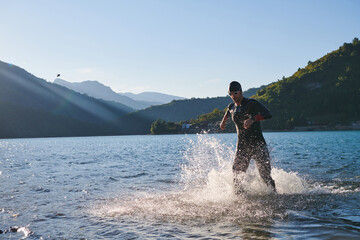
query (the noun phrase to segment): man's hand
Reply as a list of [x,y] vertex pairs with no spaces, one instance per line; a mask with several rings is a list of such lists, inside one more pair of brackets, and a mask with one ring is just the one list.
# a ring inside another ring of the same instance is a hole
[[244,127],[245,129],[249,129],[254,122],[256,120],[251,119],[253,118],[249,118],[245,120],[244,123]]
[[225,115],[222,120],[220,124],[220,129],[223,130],[224,130],[226,126],[227,116],[228,115]]

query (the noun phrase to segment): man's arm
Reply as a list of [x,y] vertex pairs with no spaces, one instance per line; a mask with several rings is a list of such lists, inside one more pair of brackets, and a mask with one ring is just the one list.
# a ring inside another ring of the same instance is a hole
[[234,105],[234,103],[230,103],[228,106],[223,118],[220,124],[220,129],[223,130],[225,129],[226,125],[226,123],[230,114],[230,110]]
[[223,117],[223,118],[220,124],[220,129],[223,130],[225,129],[226,125],[226,123],[228,119],[229,110],[227,110]]
[[261,103],[257,101],[254,104],[256,114],[251,117],[256,121],[261,121],[263,120],[272,118],[272,115],[268,109]]
[[262,104],[259,102],[255,100],[253,100],[253,107],[255,108],[254,111],[256,114],[253,115],[249,118],[244,121],[244,128],[246,129],[250,128],[252,124],[256,121],[261,121],[266,119],[270,119],[272,116],[272,115],[268,109]]

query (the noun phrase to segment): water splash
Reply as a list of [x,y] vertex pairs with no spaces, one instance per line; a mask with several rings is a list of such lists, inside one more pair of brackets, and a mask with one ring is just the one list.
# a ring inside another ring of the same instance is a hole
[[[271,190],[263,182],[253,162],[246,173],[244,181],[244,195],[235,195],[233,180],[232,164],[234,157],[234,146],[228,146],[215,137],[209,134],[199,134],[195,140],[189,140],[189,145],[183,155],[185,161],[181,166],[181,183],[182,187],[180,191],[169,191],[156,194],[142,193],[136,193],[136,196],[130,196],[126,198],[117,198],[108,200],[106,204],[102,204],[93,208],[93,214],[101,216],[114,217],[135,216],[145,218],[152,218],[164,220],[177,221],[199,220],[203,222],[214,221],[249,221],[276,217],[283,218],[287,216],[286,207],[289,203],[289,198],[294,200],[294,196],[312,193],[308,184],[296,172],[287,172],[279,168],[272,168],[272,176],[275,181],[278,195],[271,194]],[[301,202],[301,198],[296,199]]]
[[181,182],[183,185],[183,192],[193,195],[195,199],[210,201],[225,201],[234,197],[232,168],[231,159],[233,159],[233,152],[232,148],[222,143],[218,140],[210,135],[204,134],[198,134],[196,141],[191,140],[188,148],[184,153],[184,158],[186,162],[181,166]]
[[[232,199],[234,196],[234,190],[232,166],[235,152],[233,146],[228,146],[209,134],[198,135],[197,141],[191,141],[190,146],[185,153],[184,156],[187,161],[182,167],[182,180],[185,190],[196,190],[200,189],[201,195],[208,199],[213,199],[214,197],[218,199]],[[307,191],[307,183],[294,172],[287,172],[278,168],[272,168],[272,176],[276,183],[277,192],[280,194],[301,194]],[[265,195],[271,192],[263,182],[258,171],[252,161],[245,175],[243,187],[246,193],[252,195]]]

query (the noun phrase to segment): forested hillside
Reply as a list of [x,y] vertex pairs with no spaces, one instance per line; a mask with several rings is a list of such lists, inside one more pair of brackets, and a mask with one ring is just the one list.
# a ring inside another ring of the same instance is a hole
[[349,124],[360,119],[360,42],[356,37],[352,43],[346,43],[337,50],[330,53],[319,59],[314,62],[310,62],[305,68],[300,69],[291,76],[275,83],[266,88],[257,92],[255,98],[264,103],[271,111],[274,119],[264,122],[264,127],[270,129],[291,129],[296,126]]
[[[254,97],[264,104],[272,112],[273,118],[262,123],[263,128],[269,130],[291,130],[295,128],[300,129],[336,129],[336,125],[349,126],[350,129],[352,123],[360,121],[360,43],[358,38],[355,38],[352,43],[345,43],[338,49],[313,62],[309,61],[307,66],[303,69],[299,68],[292,76],[283,79],[257,91]],[[196,131],[203,128],[208,130],[217,126],[215,123],[220,121],[225,111],[214,110],[214,111],[200,116],[196,119],[188,121],[197,127]],[[234,131],[234,127],[228,130]]]

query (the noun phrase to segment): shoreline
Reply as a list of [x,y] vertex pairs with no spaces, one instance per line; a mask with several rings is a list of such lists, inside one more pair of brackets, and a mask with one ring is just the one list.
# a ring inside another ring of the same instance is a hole
[[[161,134],[137,134],[115,135],[96,135],[90,136],[92,135],[76,136],[77,135],[71,136],[50,136],[28,137],[16,137],[0,138],[0,141],[3,140],[29,139],[40,139],[44,138],[48,139],[57,138],[77,138],[98,137],[108,137],[129,136],[151,136],[172,135],[176,135],[197,134],[219,134],[236,133],[236,130],[235,132],[227,131],[212,131],[200,130],[202,131],[182,132],[177,133]],[[273,130],[261,130],[265,133],[276,132],[328,132],[338,131],[336,132],[344,131],[348,132],[355,131],[360,131],[360,128],[348,128],[344,129],[336,128],[325,128],[327,129],[321,128],[309,128],[305,129],[301,128],[302,129],[295,129]]]

